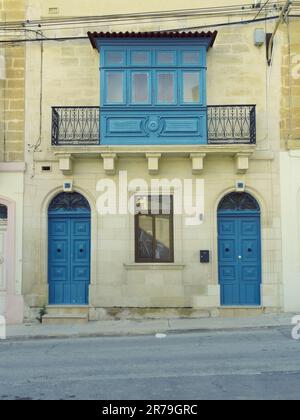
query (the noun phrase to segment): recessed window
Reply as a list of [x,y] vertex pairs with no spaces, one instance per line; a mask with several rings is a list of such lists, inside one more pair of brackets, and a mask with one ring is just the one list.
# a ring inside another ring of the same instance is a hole
[[49,165],[44,165],[41,167],[41,171],[44,172],[50,172],[52,171],[52,167]]
[[132,73],[132,84],[131,82],[132,90],[132,103],[135,104],[147,104],[150,102],[149,81],[149,73],[145,72],[136,72]]
[[200,76],[199,72],[183,72],[183,97],[184,103],[199,103],[200,101]]
[[136,202],[137,215],[135,221],[136,253],[136,262],[139,263],[145,262],[152,263],[163,263],[174,262],[173,229],[173,197],[169,196],[147,196],[145,197],[137,197]]
[[124,101],[124,73],[122,72],[107,72],[106,80],[107,88],[107,95],[106,99],[107,103],[116,104],[123,103]]

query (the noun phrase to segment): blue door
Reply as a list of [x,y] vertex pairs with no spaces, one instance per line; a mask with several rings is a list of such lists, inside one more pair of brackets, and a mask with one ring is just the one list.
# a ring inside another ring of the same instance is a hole
[[[230,204],[221,203],[219,207],[218,218],[218,242],[219,264],[219,280],[221,288],[221,304],[225,306],[259,306],[261,303],[261,245],[260,222],[260,214],[257,202],[249,194],[243,193],[234,197],[239,201],[233,205],[234,194],[230,194]],[[244,199],[242,206],[236,204],[241,204],[241,199]]]
[[[86,206],[88,204],[84,198],[76,193],[71,194],[60,194],[59,198],[56,202],[51,204],[49,210],[49,224],[48,231],[49,239],[48,250],[49,254],[48,261],[49,294],[49,303],[59,305],[83,305],[88,304],[88,298],[90,279],[90,260],[91,256],[90,245],[91,224],[90,211]],[[82,197],[84,206],[80,205],[78,198]]]

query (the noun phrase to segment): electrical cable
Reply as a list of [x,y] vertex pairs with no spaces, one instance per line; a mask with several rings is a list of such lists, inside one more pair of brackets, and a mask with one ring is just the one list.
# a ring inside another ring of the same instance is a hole
[[[253,20],[241,21],[230,22],[214,24],[198,26],[179,28],[160,30],[154,32],[170,32],[179,31],[208,29],[209,28],[215,28],[227,26],[245,25],[260,22],[264,22],[273,20],[278,19],[278,15],[274,16],[257,19],[255,22]],[[44,41],[51,41],[62,42],[72,40],[83,40],[87,39],[87,36],[76,36],[74,37],[58,37],[35,39],[22,39],[0,40],[0,44],[15,43],[37,42]],[[289,16],[292,17],[294,16]]]
[[[3,26],[7,28],[22,25],[34,26],[35,25],[64,25],[87,22],[91,23],[92,21],[103,22],[129,20],[138,20],[158,18],[158,19],[165,18],[177,18],[181,17],[185,18],[190,16],[201,15],[207,16],[208,15],[220,14],[220,13],[228,15],[230,13],[253,13],[254,9],[253,4],[249,4],[245,5],[223,6],[216,7],[192,9],[173,10],[169,11],[133,13],[129,14],[120,14],[97,16],[85,16],[66,18],[50,18],[39,20],[35,20],[23,22],[6,22]],[[272,3],[269,7],[276,7],[278,11],[277,3]]]
[[264,9],[268,4],[270,1],[271,0],[267,0],[260,9],[256,16],[255,15],[254,21],[255,21]]

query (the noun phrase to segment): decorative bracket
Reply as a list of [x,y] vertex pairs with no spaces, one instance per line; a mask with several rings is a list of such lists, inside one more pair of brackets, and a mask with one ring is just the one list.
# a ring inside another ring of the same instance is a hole
[[246,153],[240,152],[242,153],[238,153],[235,155],[236,165],[236,173],[239,174],[244,174],[248,171],[249,167],[249,158],[251,155],[251,153]]
[[206,156],[206,154],[204,153],[192,153],[190,154],[190,158],[192,161],[192,172],[194,175],[198,175],[201,174],[204,168],[204,159]]
[[148,153],[147,152],[146,157],[148,161],[148,171],[150,175],[157,175],[159,172],[159,161],[162,155],[160,154],[162,153]]
[[115,163],[117,159],[117,154],[115,153],[102,153],[101,156],[103,160],[103,166],[104,170],[107,175],[115,175],[116,171],[116,167]]
[[74,159],[71,154],[67,154],[63,155],[59,155],[59,169],[62,171],[63,175],[71,175],[73,171],[73,161]]

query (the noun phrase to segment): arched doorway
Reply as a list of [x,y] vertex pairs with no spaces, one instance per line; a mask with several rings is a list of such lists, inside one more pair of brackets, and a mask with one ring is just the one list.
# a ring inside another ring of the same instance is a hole
[[89,203],[81,194],[75,192],[73,193],[61,193],[56,196],[49,205],[48,214],[48,271],[49,293],[49,305],[87,305],[88,301],[91,267],[91,211]]
[[261,238],[260,215],[260,207],[255,198],[248,193],[238,193],[234,192],[225,196],[221,201],[218,208],[218,245],[219,267],[219,281],[221,288],[221,304],[224,306],[261,306]]
[[6,205],[0,204],[0,315],[4,316],[6,313],[6,303],[7,271],[7,240],[8,218],[8,209]]

